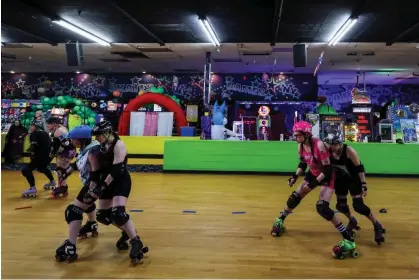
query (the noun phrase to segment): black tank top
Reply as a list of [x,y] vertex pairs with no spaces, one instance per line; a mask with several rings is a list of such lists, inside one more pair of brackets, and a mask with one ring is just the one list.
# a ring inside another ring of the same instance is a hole
[[331,156],[330,157],[331,164],[336,168],[344,171],[347,173],[352,176],[358,176],[358,172],[356,172],[356,170],[355,166],[350,158],[348,158],[347,153],[347,147],[349,147],[345,144],[343,144],[342,151],[341,155],[339,159],[334,158],[333,154],[331,150],[329,150]]
[[[102,173],[106,174],[106,175],[110,173],[112,165],[113,165],[114,157],[114,150],[116,143],[121,139],[117,136],[116,135],[114,139],[110,145],[108,150],[105,149],[107,148],[103,145],[101,146],[99,160],[100,158],[101,169]],[[123,163],[124,168],[123,173],[126,173],[127,171],[126,167],[127,163],[127,156],[125,156]]]

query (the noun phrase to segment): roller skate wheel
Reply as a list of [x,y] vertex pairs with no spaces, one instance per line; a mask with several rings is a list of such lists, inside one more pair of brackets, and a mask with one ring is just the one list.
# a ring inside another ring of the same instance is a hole
[[142,249],[142,253],[145,254],[149,252],[149,248],[148,247],[145,247]]
[[93,231],[92,233],[92,237],[97,237],[98,236],[98,232],[97,231]]
[[83,234],[78,236],[80,237],[78,238],[85,239],[87,238],[87,234]]
[[359,257],[359,253],[356,251],[352,251],[352,257],[354,258],[358,258]]
[[55,256],[56,262],[62,262],[66,260],[66,257],[63,255],[57,255]]

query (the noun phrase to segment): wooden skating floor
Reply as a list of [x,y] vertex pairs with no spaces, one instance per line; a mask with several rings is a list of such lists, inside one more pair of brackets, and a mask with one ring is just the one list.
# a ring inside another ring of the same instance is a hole
[[[368,220],[357,215],[362,231],[358,234],[357,241],[360,257],[356,259],[334,260],[331,255],[332,246],[341,238],[331,225],[317,215],[315,208],[319,190],[314,191],[286,221],[288,232],[280,238],[270,237],[271,224],[282,209],[292,190],[287,186],[285,177],[265,176],[157,174],[132,173],[133,185],[127,210],[143,210],[143,212],[129,212],[141,236],[150,251],[142,264],[131,268],[128,257],[128,252],[118,253],[114,244],[120,236],[120,231],[113,227],[99,226],[99,237],[79,241],[77,245],[79,260],[73,264],[55,263],[55,250],[67,237],[68,232],[63,211],[75,198],[80,188],[78,176],[74,174],[69,181],[70,193],[68,197],[57,200],[48,200],[48,193],[41,188],[36,199],[21,199],[20,195],[28,186],[18,171],[2,171],[1,187],[2,199],[2,278],[419,278],[419,240],[417,236],[419,229],[419,179],[368,178],[369,194],[366,201],[387,230],[386,243],[379,248],[374,242],[372,226]],[[45,177],[37,172],[36,177],[39,187],[45,183]],[[388,214],[377,214],[380,208],[387,208]],[[33,207],[16,211],[16,207]],[[192,209],[197,213],[182,213]],[[246,214],[231,214],[242,211]],[[331,204],[335,206],[335,198]]]

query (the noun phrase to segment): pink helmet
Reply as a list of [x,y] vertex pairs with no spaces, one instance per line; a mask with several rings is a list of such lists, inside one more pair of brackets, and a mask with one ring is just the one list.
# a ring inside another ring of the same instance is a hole
[[293,132],[302,132],[307,134],[312,135],[312,125],[309,123],[305,121],[298,121],[300,122],[296,122],[293,127]]

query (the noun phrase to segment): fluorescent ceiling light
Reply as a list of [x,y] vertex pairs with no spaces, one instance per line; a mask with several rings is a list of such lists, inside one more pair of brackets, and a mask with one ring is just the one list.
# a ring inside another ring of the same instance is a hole
[[333,37],[328,44],[330,46],[335,46],[347,33],[354,25],[357,21],[359,19],[355,18],[349,18],[344,24]]
[[110,47],[110,43],[105,41],[104,40],[100,38],[95,36],[88,32],[63,20],[54,20],[53,22],[61,26],[78,34],[88,39],[98,43],[104,46]]
[[208,38],[209,38],[213,45],[217,47],[220,46],[220,43],[211,25],[207,19],[199,19],[199,22],[200,20],[202,26],[206,33]]

